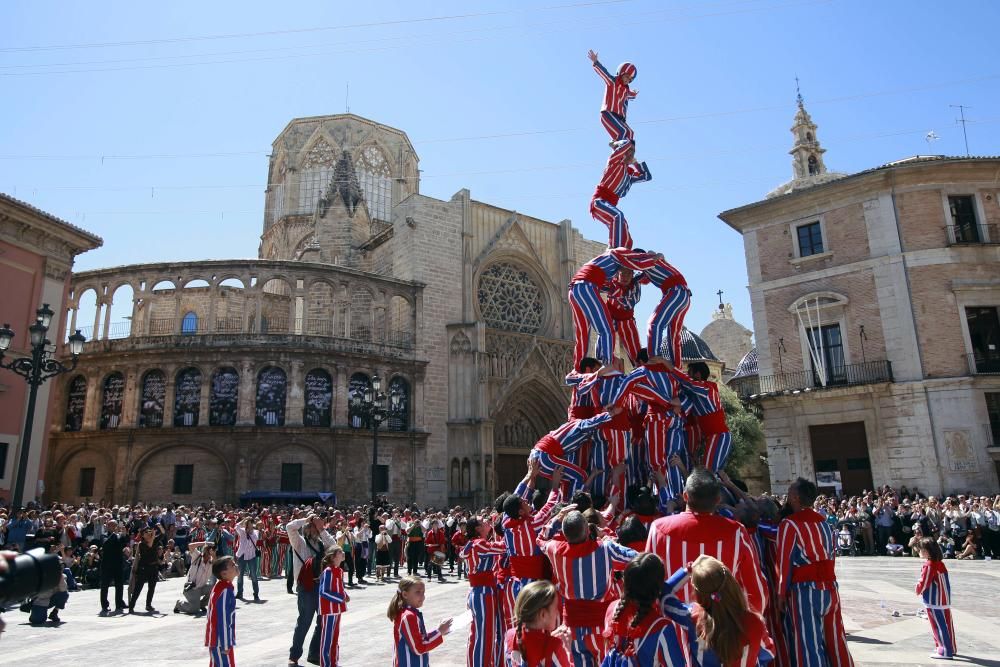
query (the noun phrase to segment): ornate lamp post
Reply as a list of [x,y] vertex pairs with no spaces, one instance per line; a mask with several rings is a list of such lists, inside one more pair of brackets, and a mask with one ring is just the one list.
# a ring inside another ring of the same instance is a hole
[[373,505],[377,499],[376,475],[378,468],[378,430],[382,422],[387,418],[400,416],[403,412],[402,396],[396,387],[391,389],[388,395],[381,391],[381,379],[376,375],[372,377],[371,386],[362,392],[358,391],[351,396],[351,404],[354,414],[367,418],[371,426],[373,434],[373,450],[371,468],[371,498]]
[[78,329],[68,340],[73,363],[67,367],[58,360],[53,358],[45,347],[51,342],[45,338],[54,314],[47,303],[36,311],[36,322],[29,327],[31,356],[12,359],[4,363],[3,358],[16,333],[5,323],[0,330],[0,368],[6,368],[25,378],[29,386],[29,396],[19,458],[17,474],[11,503],[14,508],[21,507],[23,498],[38,387],[47,380],[58,375],[69,372],[76,368],[85,338]]

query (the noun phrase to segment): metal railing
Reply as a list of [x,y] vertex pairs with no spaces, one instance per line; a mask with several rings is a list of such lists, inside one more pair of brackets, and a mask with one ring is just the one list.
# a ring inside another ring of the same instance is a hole
[[975,375],[1000,375],[1000,351],[992,351],[985,354],[981,353],[975,353],[967,355],[970,372]]
[[807,391],[840,387],[874,384],[894,381],[892,373],[891,361],[880,360],[835,367],[828,370],[825,386],[817,372],[811,370],[760,376],[757,396],[788,392]]
[[968,224],[966,225],[949,225],[944,228],[947,235],[948,245],[993,245],[1000,244],[1000,225],[994,224]]

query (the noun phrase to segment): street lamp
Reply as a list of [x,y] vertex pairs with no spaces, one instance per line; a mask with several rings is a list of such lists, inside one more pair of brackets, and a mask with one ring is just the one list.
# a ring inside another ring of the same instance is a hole
[[36,310],[36,320],[29,328],[29,336],[31,348],[31,356],[12,359],[7,362],[2,361],[4,354],[9,348],[16,333],[5,323],[0,330],[0,368],[5,368],[25,378],[29,386],[29,396],[19,458],[17,474],[11,506],[18,509],[22,504],[24,485],[27,469],[38,387],[48,379],[75,369],[86,338],[78,330],[67,339],[72,357],[72,364],[67,367],[58,360],[51,357],[46,347],[49,343],[46,334],[55,313],[49,307],[49,303]]
[[351,398],[351,405],[353,413],[361,417],[367,417],[373,431],[373,450],[371,468],[371,497],[373,505],[377,499],[376,475],[378,468],[378,429],[382,422],[389,417],[398,417],[405,413],[402,404],[402,394],[397,387],[392,387],[388,395],[381,391],[381,380],[377,375],[372,377],[371,386],[362,391],[355,391]]

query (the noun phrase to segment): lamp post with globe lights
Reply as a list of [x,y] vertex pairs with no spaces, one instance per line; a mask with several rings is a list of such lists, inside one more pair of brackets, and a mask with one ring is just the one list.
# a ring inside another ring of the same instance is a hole
[[51,343],[46,337],[54,313],[47,303],[36,311],[36,320],[29,328],[29,334],[31,355],[4,361],[3,357],[14,339],[15,333],[6,322],[0,330],[0,368],[5,368],[23,377],[29,385],[29,394],[25,422],[22,435],[18,466],[13,495],[11,501],[12,507],[16,508],[21,507],[24,493],[24,484],[27,471],[38,388],[47,380],[58,375],[70,372],[76,368],[86,338],[77,330],[67,339],[73,362],[68,366],[53,357],[47,347]]
[[381,391],[381,380],[376,374],[371,381],[371,386],[362,391],[355,391],[351,397],[351,407],[354,414],[369,420],[373,434],[373,450],[371,468],[371,499],[374,506],[377,500],[378,442],[378,431],[381,423],[390,417],[397,417],[403,414],[402,395],[398,388],[392,386],[388,395]]

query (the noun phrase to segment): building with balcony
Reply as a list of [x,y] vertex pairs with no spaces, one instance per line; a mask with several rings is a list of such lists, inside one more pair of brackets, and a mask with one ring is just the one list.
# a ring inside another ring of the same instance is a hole
[[[5,355],[6,363],[13,358],[30,357],[29,327],[36,322],[36,310],[46,302],[54,312],[48,334],[53,345],[47,347],[55,355],[62,357],[59,343],[64,337],[66,322],[64,305],[69,293],[71,271],[75,256],[101,246],[103,241],[98,237],[13,197],[0,193],[0,324],[7,324],[17,333]],[[7,369],[0,369],[0,504],[10,501],[21,449],[25,444],[21,438],[27,417],[29,388],[24,378]],[[49,446],[48,425],[55,415],[61,415],[53,389],[55,380],[42,384],[38,389],[24,486],[24,503],[34,499],[45,486],[44,466]]]
[[917,156],[851,175],[827,173],[814,125],[800,97],[793,127],[793,180],[760,201],[720,213],[720,218],[744,237],[756,348],[742,361],[731,386],[763,409],[772,487],[779,491],[798,476],[839,481],[848,494],[883,484],[904,485],[930,493],[997,490],[1000,467],[1000,248],[996,225],[1000,224],[1000,158]]
[[[376,486],[395,500],[434,505],[483,502],[524,475],[525,459],[536,438],[563,420],[569,397],[562,380],[572,360],[572,323],[564,288],[577,268],[604,248],[583,238],[568,220],[553,223],[473,200],[466,189],[443,201],[421,194],[417,156],[404,132],[351,114],[293,119],[273,142],[259,259],[131,265],[73,274],[68,302],[70,322],[88,336],[79,371],[60,384],[48,455],[49,497],[65,500],[232,502],[245,492],[334,493],[344,502],[365,500],[371,487],[372,435],[363,415],[351,413],[350,396],[367,388],[375,375],[403,396],[403,410],[380,427]],[[114,322],[123,303],[129,315]]]

